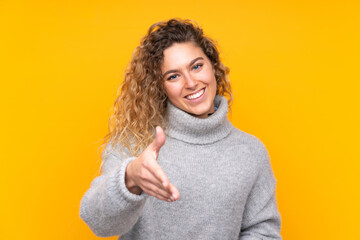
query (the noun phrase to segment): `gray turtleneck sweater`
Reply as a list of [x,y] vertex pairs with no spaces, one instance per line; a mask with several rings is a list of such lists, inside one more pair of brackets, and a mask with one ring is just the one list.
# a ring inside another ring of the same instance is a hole
[[125,186],[125,170],[128,163],[135,159],[108,146],[103,157],[103,165],[102,174],[93,180],[90,187],[81,200],[80,211],[80,216],[96,235],[104,237],[109,236],[120,235],[119,239],[128,240],[170,240],[174,239],[221,240],[281,239],[280,232],[280,215],[278,211],[275,193],[276,185],[276,180],[273,173],[266,148],[259,139],[232,126],[227,117],[228,104],[226,98],[216,95],[215,104],[218,108],[216,112],[204,119],[196,118],[177,108],[169,102],[167,107],[168,121],[166,136],[166,142],[159,152],[158,161],[172,184],[177,187],[180,193],[180,199],[174,202],[165,202],[143,193],[139,195],[132,194]]

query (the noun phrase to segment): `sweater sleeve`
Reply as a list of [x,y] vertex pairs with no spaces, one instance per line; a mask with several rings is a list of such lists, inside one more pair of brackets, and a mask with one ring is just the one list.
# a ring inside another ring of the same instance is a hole
[[278,210],[275,191],[276,187],[276,181],[271,166],[268,153],[264,145],[260,142],[261,146],[259,152],[259,157],[258,174],[256,180],[248,197],[245,207],[241,229],[240,240],[268,240],[273,239],[280,240],[282,239],[280,234],[281,218]]
[[102,173],[92,181],[90,187],[81,199],[80,206],[80,216],[83,220],[96,235],[102,237],[106,237],[118,235],[122,235],[129,231],[137,221],[142,211],[148,195],[143,192],[141,195],[137,195],[130,192],[125,185],[125,173],[128,163],[135,159],[135,157],[125,157],[113,150],[108,144],[103,155]]

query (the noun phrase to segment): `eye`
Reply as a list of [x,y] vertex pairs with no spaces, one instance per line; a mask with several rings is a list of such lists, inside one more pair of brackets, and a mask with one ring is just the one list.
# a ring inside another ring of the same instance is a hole
[[193,69],[196,70],[200,68],[202,68],[200,67],[204,65],[200,63],[199,63],[195,65],[194,65]]
[[172,75],[168,78],[166,79],[168,80],[172,80],[176,78],[178,76],[176,75]]

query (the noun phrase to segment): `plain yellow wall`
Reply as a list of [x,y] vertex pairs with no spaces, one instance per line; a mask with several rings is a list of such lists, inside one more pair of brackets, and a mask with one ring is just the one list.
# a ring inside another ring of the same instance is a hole
[[359,222],[360,211],[359,114],[359,1],[282,1],[278,0],[238,1],[69,1],[4,1],[0,1],[0,34],[1,124],[0,239],[54,239],[98,239],[79,217],[80,200],[98,171],[100,165],[98,148],[108,128],[109,111],[115,99],[117,88],[122,79],[123,71],[140,39],[152,23],[173,17],[192,18],[204,28],[205,33],[218,41],[223,62],[231,69],[230,77],[235,95],[231,120],[235,126],[260,138],[268,148],[277,182],[277,197],[282,220],[282,234],[285,239],[360,239]]

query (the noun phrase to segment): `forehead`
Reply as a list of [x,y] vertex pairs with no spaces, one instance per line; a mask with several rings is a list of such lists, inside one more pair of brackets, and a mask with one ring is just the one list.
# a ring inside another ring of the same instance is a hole
[[194,59],[200,57],[204,57],[202,58],[207,59],[207,57],[199,46],[192,42],[188,42],[184,43],[175,43],[171,45],[171,46],[164,50],[163,56],[164,56],[162,63],[162,71],[165,71],[171,69],[176,69],[188,66],[189,63]]

